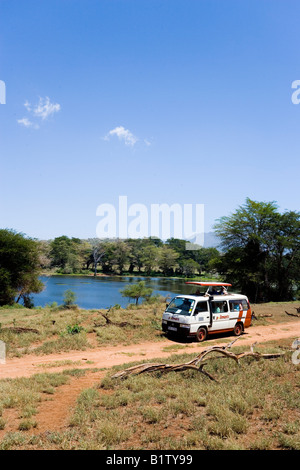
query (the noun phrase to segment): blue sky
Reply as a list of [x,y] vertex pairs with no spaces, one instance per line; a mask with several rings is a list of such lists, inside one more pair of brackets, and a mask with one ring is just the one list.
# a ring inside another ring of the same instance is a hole
[[292,82],[300,79],[299,21],[300,5],[298,0],[48,0],[0,0],[0,79],[6,83],[6,105],[0,105],[0,226],[17,230],[36,238],[47,239],[64,234],[84,238],[96,236],[96,209],[100,204],[109,203],[118,207],[118,197],[126,195],[130,204],[198,204],[205,204],[205,232],[210,231],[216,219],[231,213],[249,197],[259,201],[277,201],[280,210],[299,210],[300,105],[292,104]]

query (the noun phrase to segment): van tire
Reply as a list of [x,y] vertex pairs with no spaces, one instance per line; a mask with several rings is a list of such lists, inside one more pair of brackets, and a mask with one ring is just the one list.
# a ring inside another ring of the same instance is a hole
[[242,334],[243,330],[243,324],[241,323],[237,323],[234,328],[233,332],[234,336],[240,336]]
[[207,335],[207,331],[205,327],[200,327],[197,332],[196,335],[196,339],[198,342],[202,342],[206,339]]

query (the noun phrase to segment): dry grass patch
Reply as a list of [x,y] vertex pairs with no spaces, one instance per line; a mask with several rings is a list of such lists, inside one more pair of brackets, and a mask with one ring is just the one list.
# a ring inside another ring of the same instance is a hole
[[[256,361],[252,358],[245,358],[239,366],[229,359],[210,359],[206,369],[219,379],[219,383],[214,382],[192,370],[176,373],[164,374],[160,372],[129,377],[125,380],[110,378],[114,373],[124,367],[117,367],[110,371],[102,381],[98,388],[91,388],[82,392],[78,399],[76,408],[70,420],[69,429],[64,432],[43,440],[43,446],[58,449],[128,449],[187,450],[207,449],[216,450],[239,449],[243,450],[258,449],[300,449],[300,387],[299,366],[293,364],[289,353],[283,358],[266,361]],[[170,356],[168,363],[178,363],[190,360],[193,355]],[[271,353],[279,349],[280,344],[275,344],[259,347],[261,353]],[[242,352],[243,348],[234,347],[234,352]]]

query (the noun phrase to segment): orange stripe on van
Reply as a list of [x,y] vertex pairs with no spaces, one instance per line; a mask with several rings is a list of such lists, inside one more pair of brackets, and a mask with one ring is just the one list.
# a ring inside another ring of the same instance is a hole
[[251,309],[249,308],[247,311],[245,322],[244,324],[245,328],[249,327],[251,325],[251,321],[252,317]]
[[243,316],[243,312],[244,313],[243,309],[240,309],[239,316],[238,317],[238,321],[241,321]]

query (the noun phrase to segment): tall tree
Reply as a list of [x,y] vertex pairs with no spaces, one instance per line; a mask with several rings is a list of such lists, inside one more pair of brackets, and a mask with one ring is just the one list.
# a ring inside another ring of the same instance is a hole
[[221,218],[215,227],[217,235],[221,238],[221,245],[227,251],[215,264],[218,270],[240,286],[254,301],[265,300],[290,300],[293,295],[293,284],[299,281],[296,266],[296,262],[300,247],[300,214],[292,211],[281,214],[275,202],[258,202],[247,198],[245,204],[237,209],[231,216]]
[[159,255],[158,264],[164,275],[172,275],[174,272],[174,270],[178,265],[177,261],[179,257],[179,254],[174,250],[165,245],[163,247],[159,248]]
[[77,272],[81,270],[83,265],[82,252],[82,241],[77,238],[70,238],[64,235],[54,239],[50,244],[51,248],[50,254],[52,261],[52,265],[59,268],[66,274]]
[[92,248],[92,257],[94,268],[94,276],[97,276],[97,267],[103,257],[105,253],[105,250],[102,244],[100,243],[95,243]]
[[32,305],[30,294],[40,292],[43,288],[43,283],[39,280],[40,258],[39,243],[34,240],[12,230],[6,230],[2,229],[0,232],[0,305],[11,304],[18,302],[22,299],[26,307]]
[[156,266],[158,261],[159,253],[160,248],[153,244],[150,244],[143,249],[142,261],[147,275],[150,275],[153,270],[154,270]]

